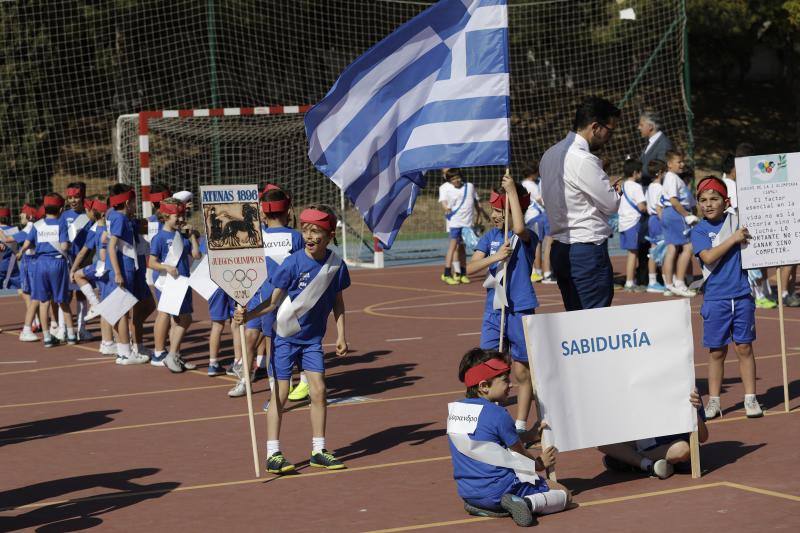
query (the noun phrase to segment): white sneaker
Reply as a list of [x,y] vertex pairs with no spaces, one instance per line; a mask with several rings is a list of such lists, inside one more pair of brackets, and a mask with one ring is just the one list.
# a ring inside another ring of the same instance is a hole
[[710,420],[722,414],[721,409],[719,398],[715,397],[710,397],[708,402],[705,408],[705,415],[707,420]]
[[94,335],[90,332],[84,329],[78,331],[78,339],[82,341],[91,341],[95,340],[95,339]]
[[19,336],[19,340],[23,342],[36,342],[40,340],[40,338],[35,333],[31,332],[21,332]]
[[167,367],[172,373],[180,373],[184,371],[184,369],[180,363],[176,355],[172,354],[167,354],[163,361],[163,366]]
[[59,330],[57,323],[51,323],[49,330],[50,335],[52,336],[56,336]]
[[145,364],[149,362],[149,358],[148,356],[132,352],[128,357],[122,357],[118,356],[116,360],[116,364],[121,365],[132,365]]
[[100,316],[100,313],[96,310],[95,306],[92,306],[87,312],[84,317],[84,322],[88,322]]
[[233,398],[237,397],[241,397],[246,395],[246,385],[244,379],[240,379],[234,387],[228,391],[228,396]]
[[60,341],[64,341],[66,338],[66,330],[57,328],[56,329],[55,333],[52,333],[52,327],[51,329],[51,335],[55,337]]
[[666,479],[674,474],[674,466],[664,459],[659,460],[654,462],[651,468],[651,474],[656,476],[660,479]]
[[99,352],[103,355],[117,355],[117,347],[116,343],[108,344],[104,342],[100,342]]
[[693,297],[696,295],[695,291],[682,286],[674,285],[667,290],[671,291],[674,294],[683,297]]
[[180,354],[180,353],[177,354],[177,359],[180,364],[184,369],[189,371],[194,370],[197,368],[196,364],[184,360]]
[[756,397],[749,398],[745,398],[744,405],[747,418],[758,418],[763,416],[763,412],[759,403],[758,402]]

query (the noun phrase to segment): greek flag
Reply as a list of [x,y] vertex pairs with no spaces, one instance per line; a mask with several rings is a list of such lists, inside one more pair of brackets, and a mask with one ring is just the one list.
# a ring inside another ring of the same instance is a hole
[[506,0],[441,0],[396,30],[347,67],[325,97],[305,115],[305,126],[309,144],[309,156],[314,165],[339,186],[362,214],[367,225],[387,249],[391,246],[405,218],[411,214],[418,192],[426,183],[424,173],[430,169],[509,164],[509,101],[508,28]]

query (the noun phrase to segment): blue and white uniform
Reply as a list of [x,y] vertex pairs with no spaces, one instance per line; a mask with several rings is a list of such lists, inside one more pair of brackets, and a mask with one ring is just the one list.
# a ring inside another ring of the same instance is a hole
[[530,203],[524,214],[525,225],[531,230],[535,232],[540,242],[544,240],[544,237],[550,235],[550,226],[545,207],[536,200],[541,197],[541,190],[539,182],[528,179],[524,179],[521,183],[529,194],[530,198]]
[[623,196],[618,209],[619,221],[620,243],[621,249],[637,252],[639,245],[639,230],[642,213],[639,211],[638,204],[647,202],[641,185],[635,181],[631,180],[625,180],[622,185]]
[[102,284],[108,280],[108,275],[105,262],[100,260],[100,250],[107,250],[107,240],[103,243],[103,236],[106,232],[106,226],[100,226],[95,223],[90,227],[84,246],[94,257],[93,262],[83,268],[83,272],[87,280],[93,286],[102,290]]
[[[21,287],[20,280],[20,270],[16,260],[15,249],[11,244],[5,242],[5,250],[0,255],[0,289],[17,289]],[[8,237],[16,239],[15,235],[20,232],[16,226],[0,225],[0,230]]]
[[664,236],[666,244],[679,245],[683,245],[689,243],[689,228],[684,219],[675,209],[670,202],[670,198],[677,198],[685,210],[690,211],[691,207],[690,191],[682,179],[676,174],[670,171],[664,174],[662,186],[661,204],[663,208],[662,215],[662,224],[664,231]]
[[[106,214],[108,238],[117,237],[118,241],[115,252],[123,280],[125,290],[136,296],[137,292],[136,285],[136,272],[139,261],[136,251],[136,233],[135,223],[123,213],[110,208]],[[106,255],[106,269],[108,273],[108,282],[102,290],[101,299],[103,299],[116,289],[116,280],[114,271],[111,261],[111,252]]]
[[[516,361],[527,363],[528,359],[525,344],[522,317],[534,313],[534,309],[540,306],[530,279],[535,251],[538,241],[536,234],[529,230],[530,242],[526,243],[509,231],[509,241],[516,240],[517,244],[508,260],[507,270],[510,274],[506,287],[506,296],[508,303],[505,334],[507,338],[512,358]],[[494,309],[495,289],[490,287],[487,291],[480,343],[481,348],[495,350],[499,347],[501,310]],[[494,228],[482,236],[476,247],[476,251],[480,251],[487,257],[495,253],[503,245],[503,230]],[[497,277],[499,262],[490,266],[488,276]]]
[[[272,359],[273,375],[280,380],[290,380],[292,366],[297,363],[306,371],[324,373],[324,365],[323,352],[321,343],[326,330],[328,316],[333,309],[337,294],[350,286],[350,277],[346,264],[341,262],[340,268],[324,291],[308,312],[299,317],[300,331],[290,337],[274,336],[274,350]],[[327,250],[325,260],[319,261],[309,257],[302,248],[288,257],[273,273],[270,281],[273,287],[283,289],[292,300],[296,299],[300,294],[317,275],[332,253],[331,249]]]
[[[268,278],[251,301],[258,300],[258,304],[270,301],[274,287],[270,281],[273,272],[275,272],[288,256],[304,249],[304,242],[301,233],[295,229],[283,227],[263,227],[262,232],[262,237],[264,241],[265,257],[267,266]],[[248,328],[254,329],[260,326],[263,336],[273,337],[273,328],[277,311],[258,317],[259,324],[253,323],[253,327],[251,328],[252,321],[248,322]],[[250,310],[256,306],[249,306]]]
[[[719,348],[727,345],[732,341],[738,344],[751,343],[756,339],[755,320],[755,303],[751,293],[746,271],[742,269],[740,245],[736,244],[718,262],[705,281],[704,290],[704,300],[701,310],[704,328],[703,335],[703,345],[708,348]],[[725,217],[716,223],[703,218],[691,231],[691,239],[693,251],[700,261],[701,265],[705,266],[700,256],[701,252],[713,248],[713,242],[725,222],[726,218],[731,215],[726,213]]]
[[[32,290],[32,278],[35,274],[35,269],[36,259],[35,250],[31,247],[23,254],[19,263],[19,269],[20,287],[23,293],[30,295]],[[13,235],[14,238],[20,247],[29,238],[34,224],[30,221],[23,229]]]
[[[149,244],[158,233],[162,229],[163,225],[159,220],[157,215],[153,214],[147,218],[147,233],[144,240]],[[159,274],[151,269],[147,269],[147,285],[154,285],[159,275]]]
[[67,227],[69,240],[71,244],[69,254],[71,258],[75,258],[83,247],[89,234],[92,223],[88,216],[84,211],[78,212],[72,209],[69,209],[62,212],[61,219]]
[[[181,239],[182,249],[175,268],[180,276],[189,277],[191,264],[191,244],[190,240],[184,237],[177,231],[168,231],[162,228],[153,238],[150,244],[150,255],[156,258],[162,265],[166,260],[175,239]],[[192,301],[192,291],[188,290],[185,295],[180,310],[179,314],[189,314],[193,312]],[[160,291],[156,288],[158,297],[160,298]],[[164,274],[166,277],[170,274]]]
[[62,219],[46,217],[33,224],[28,240],[35,249],[36,257],[35,275],[31,277],[31,297],[35,300],[42,302],[51,300],[60,303],[69,301],[69,260],[66,252],[61,251],[60,246],[64,243],[68,243],[67,226]]
[[661,205],[661,197],[663,192],[663,188],[661,182],[653,182],[648,186],[645,194],[648,213],[648,238],[651,243],[656,243],[663,239],[663,230],[662,223],[658,216],[657,208]]
[[[448,438],[453,466],[453,473],[459,496],[473,506],[490,510],[499,509],[502,496],[508,492],[523,497],[542,492],[547,492],[549,488],[545,480],[540,479],[534,484],[520,481],[513,469],[488,464],[468,457],[459,452]],[[467,435],[472,441],[490,442],[509,448],[517,444],[520,438],[515,428],[514,422],[506,409],[482,398],[466,398],[458,402],[462,403],[482,406],[474,432]]]

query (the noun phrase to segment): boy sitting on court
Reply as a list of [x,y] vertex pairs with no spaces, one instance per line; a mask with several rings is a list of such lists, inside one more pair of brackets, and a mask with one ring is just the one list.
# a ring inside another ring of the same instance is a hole
[[[670,477],[674,473],[676,465],[681,471],[686,471],[690,458],[689,433],[643,439],[598,447],[598,450],[605,454],[603,462],[606,469],[624,472],[644,472],[662,479]],[[689,402],[697,409],[698,417],[698,442],[703,443],[709,438],[701,399],[696,389],[690,395]]]
[[542,515],[563,511],[571,500],[571,493],[561,484],[540,478],[534,473],[555,465],[557,450],[553,447],[545,448],[541,456],[536,458],[532,450],[524,448],[522,439],[539,440],[541,426],[537,424],[526,434],[518,435],[512,418],[502,404],[508,399],[510,366],[502,353],[475,348],[464,355],[459,366],[459,380],[467,386],[465,399],[449,404],[447,429],[455,479],[459,496],[464,500],[467,512],[482,516],[503,516],[501,511],[509,512],[517,525],[529,526],[533,524],[534,514]]

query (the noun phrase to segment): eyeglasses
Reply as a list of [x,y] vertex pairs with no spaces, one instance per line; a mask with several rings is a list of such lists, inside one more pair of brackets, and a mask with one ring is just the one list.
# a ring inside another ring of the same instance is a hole
[[609,132],[613,132],[615,129],[615,127],[612,127],[606,124],[603,124],[598,122],[597,124],[601,127],[609,131]]

